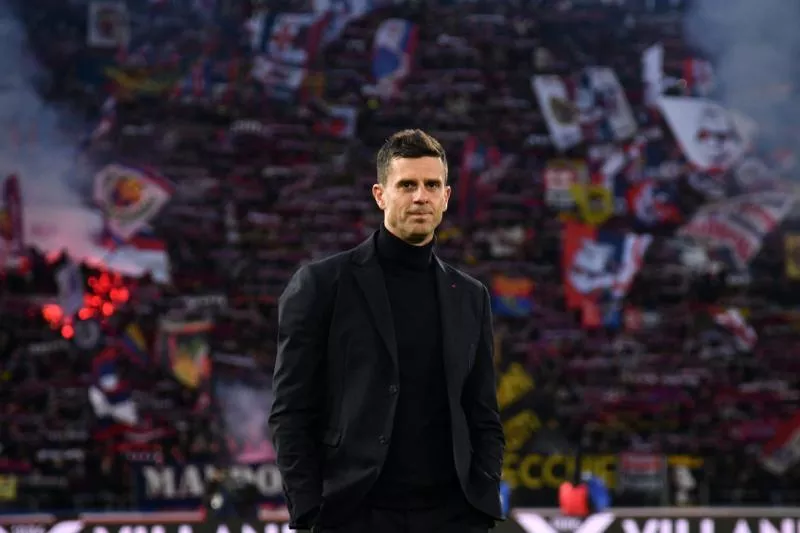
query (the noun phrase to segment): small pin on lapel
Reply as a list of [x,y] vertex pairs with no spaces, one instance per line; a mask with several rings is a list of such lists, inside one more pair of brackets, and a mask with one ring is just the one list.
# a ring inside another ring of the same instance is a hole
[[451,284],[451,288],[456,288],[456,284],[454,283],[455,284]]

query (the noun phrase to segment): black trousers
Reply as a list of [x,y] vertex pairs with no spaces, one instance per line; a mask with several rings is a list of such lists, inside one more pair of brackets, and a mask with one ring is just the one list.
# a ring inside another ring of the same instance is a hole
[[365,504],[359,507],[347,522],[333,526],[320,525],[312,529],[312,533],[487,533],[494,525],[494,520],[471,506],[462,495],[442,506],[422,509],[393,509],[379,508]]

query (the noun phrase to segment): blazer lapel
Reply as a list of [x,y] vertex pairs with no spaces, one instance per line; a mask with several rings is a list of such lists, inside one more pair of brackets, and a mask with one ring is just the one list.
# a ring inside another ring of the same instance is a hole
[[375,255],[374,234],[373,237],[364,242],[356,251],[354,257],[357,267],[353,269],[353,274],[362,292],[370,310],[375,326],[385,344],[391,359],[395,375],[399,372],[396,336],[392,313],[382,271]]
[[465,356],[458,341],[462,337],[459,333],[465,325],[462,319],[464,311],[463,300],[463,288],[447,270],[446,266],[436,256],[436,282],[441,321],[445,371],[448,389],[452,395],[458,394],[460,389],[460,378],[461,372],[456,371],[462,365],[467,364]]

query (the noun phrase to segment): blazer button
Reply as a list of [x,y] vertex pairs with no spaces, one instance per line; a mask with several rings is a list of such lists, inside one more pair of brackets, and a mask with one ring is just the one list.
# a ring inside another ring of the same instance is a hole
[[398,386],[393,384],[389,388],[389,393],[393,395],[398,393]]
[[378,440],[381,445],[383,445],[387,444],[387,440],[385,436],[381,435],[382,436],[379,436]]

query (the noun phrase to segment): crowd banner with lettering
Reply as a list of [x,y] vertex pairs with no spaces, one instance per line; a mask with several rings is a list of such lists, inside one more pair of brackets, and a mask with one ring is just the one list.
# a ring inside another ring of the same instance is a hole
[[542,458],[556,450],[569,450],[570,446],[565,438],[559,425],[552,403],[545,394],[537,390],[534,378],[521,362],[513,361],[498,369],[498,404],[506,441],[503,469],[503,478],[512,491],[511,502],[514,506],[518,499],[526,504],[553,505],[557,503],[555,488],[543,487],[541,481],[534,481],[530,474],[531,468],[528,464],[532,457]]
[[[529,445],[516,453],[507,453],[503,464],[503,477],[512,489],[512,506],[546,507],[558,505],[558,490],[562,482],[572,482],[575,474],[576,460],[575,455],[562,453],[539,453],[527,452]],[[618,456],[611,454],[584,454],[581,459],[582,472],[590,472],[605,483],[609,490],[616,490]]]
[[561,210],[571,209],[576,204],[572,191],[572,187],[587,183],[589,179],[588,168],[585,161],[573,159],[555,159],[547,162],[544,172],[545,200],[550,207]]
[[[139,505],[145,509],[194,509],[202,503],[208,481],[212,478],[216,470],[215,465],[198,463],[188,464],[153,464],[141,465],[134,470],[134,484]],[[281,476],[275,463],[262,463],[246,465],[233,465],[229,467],[228,474],[231,478],[251,483],[256,487],[263,503],[281,503],[283,497]]]
[[506,455],[516,453],[524,447],[542,424],[536,412],[530,408],[530,402],[525,401],[535,388],[534,379],[520,362],[512,362],[499,372],[498,397],[498,403],[506,437]]
[[[562,482],[573,482],[576,466],[576,456],[572,453],[547,452],[543,449],[533,452],[537,440],[529,435],[546,430],[547,423],[537,417],[530,417],[517,422],[514,418],[523,418],[519,415],[505,419],[504,428],[508,433],[506,453],[503,468],[503,478],[512,490],[511,500],[514,507],[550,507],[558,505],[558,491]],[[642,505],[642,490],[652,489],[660,502],[669,489],[666,485],[669,475],[677,469],[688,471],[696,480],[705,468],[705,462],[699,457],[653,454],[648,457],[640,456],[634,463],[630,454],[603,454],[585,453],[580,459],[581,472],[590,473],[602,481],[614,493],[614,506],[631,506]],[[561,446],[556,443],[548,443],[549,449],[565,449],[567,445]],[[528,423],[531,428],[525,428],[523,422]]]
[[700,170],[713,172],[727,170],[744,156],[747,145],[747,134],[731,113],[719,104],[703,98],[679,97],[661,97],[658,101],[658,105],[672,132],[683,152],[692,165]]
[[793,195],[782,192],[763,192],[744,195],[710,205],[697,212],[690,221],[677,231],[680,235],[689,237],[713,249],[725,251],[730,265],[742,269],[757,255],[761,248],[764,238],[780,225],[795,203],[797,198]]
[[579,144],[584,140],[580,120],[580,115],[569,93],[567,85],[561,77],[554,75],[537,75],[531,77],[531,85],[538,102],[541,111],[546,121],[551,139],[556,148],[563,151]]

